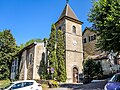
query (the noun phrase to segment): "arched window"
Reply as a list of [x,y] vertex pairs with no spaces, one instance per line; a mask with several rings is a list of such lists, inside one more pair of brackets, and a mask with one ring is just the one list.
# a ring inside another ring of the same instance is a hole
[[74,26],[73,25],[72,30],[73,34],[76,34],[76,27]]
[[32,64],[33,54],[30,54],[29,57],[29,63]]

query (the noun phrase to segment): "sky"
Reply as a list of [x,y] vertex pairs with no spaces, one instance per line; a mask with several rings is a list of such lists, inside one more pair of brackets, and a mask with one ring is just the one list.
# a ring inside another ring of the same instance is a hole
[[[66,4],[66,0],[0,0],[0,31],[2,31],[6,29],[10,29],[12,34],[16,41],[17,45],[19,45],[28,41],[32,39],[38,39],[49,38],[49,36],[51,29],[51,25],[57,21],[61,14]],[[91,25],[92,24],[87,21],[88,17],[88,12],[89,14],[91,7],[92,9],[92,0],[69,0],[69,4],[78,18],[79,20],[83,22],[82,28],[82,32],[85,28],[86,27],[90,27]]]

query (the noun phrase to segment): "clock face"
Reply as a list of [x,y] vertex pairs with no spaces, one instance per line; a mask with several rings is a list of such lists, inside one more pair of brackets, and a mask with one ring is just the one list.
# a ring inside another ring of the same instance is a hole
[[75,40],[73,40],[73,44],[74,46],[77,45],[77,41]]

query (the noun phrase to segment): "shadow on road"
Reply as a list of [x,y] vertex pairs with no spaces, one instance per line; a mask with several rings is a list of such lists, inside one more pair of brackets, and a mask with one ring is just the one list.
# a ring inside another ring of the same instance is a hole
[[108,80],[102,80],[100,81],[92,81],[91,83],[87,84],[80,84],[82,83],[74,84],[60,84],[60,87],[65,88],[70,88],[72,90],[104,90],[104,87]]

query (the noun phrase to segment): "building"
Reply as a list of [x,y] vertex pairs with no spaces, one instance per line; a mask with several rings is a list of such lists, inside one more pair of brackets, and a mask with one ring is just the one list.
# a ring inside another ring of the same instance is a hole
[[97,37],[97,32],[94,30],[89,29],[91,28],[85,28],[85,29],[82,34],[83,38],[83,46],[84,56],[84,60],[91,59],[95,60],[96,62],[100,62],[102,66],[103,70],[103,74],[108,75],[111,73],[116,73],[119,69],[120,67],[117,63],[116,64],[114,59],[110,60],[109,58],[110,58],[112,54],[107,53],[99,51],[98,50],[95,45],[96,45],[98,36]]
[[[72,83],[73,82],[77,83],[78,81],[79,83],[79,74],[83,73],[82,72],[83,66],[82,68],[83,57],[83,53],[82,36],[82,22],[80,21],[79,20],[71,8],[68,3],[67,3],[64,9],[57,22],[55,23],[57,30],[59,29],[63,31],[64,32],[65,40],[65,56],[66,68],[67,78],[66,82]],[[39,70],[41,60],[43,56],[43,52],[46,57],[46,47],[45,43],[32,43],[32,44],[26,47],[20,51],[18,55],[19,57],[19,68],[18,66],[19,72],[19,79],[40,79]],[[16,72],[17,70],[13,71],[12,71],[11,75],[12,79],[14,79],[17,72]],[[46,58],[44,58],[45,63],[46,62]],[[11,66],[13,67],[17,66],[15,65]]]
[[82,37],[82,22],[80,21],[79,20],[71,8],[68,3],[67,3],[64,9],[57,22],[55,23],[57,30],[59,29],[63,31],[65,38],[65,56],[66,66],[67,78],[66,82],[70,83],[75,82],[75,83],[79,82],[79,74],[83,73],[82,72],[83,66],[82,67],[83,57],[83,52]]
[[46,43],[43,42],[39,43],[35,42],[31,44],[28,46],[27,46],[20,51],[16,56],[17,58],[12,62],[13,64],[12,63],[11,74],[11,78],[13,81],[18,73],[19,73],[19,78],[18,76],[19,80],[35,79],[38,80],[40,79],[40,70],[41,62],[44,61],[46,62]]
[[84,55],[84,59],[91,58],[92,56],[96,56],[100,54],[102,52],[98,51],[97,50],[95,47],[96,39],[97,34],[95,30],[90,30],[90,29],[86,27],[82,34],[83,40],[83,47]]

